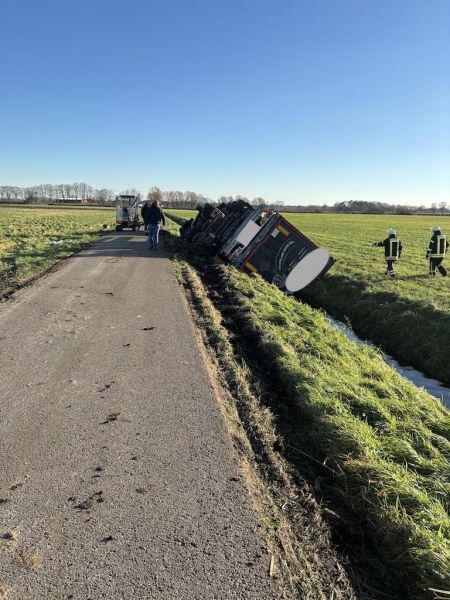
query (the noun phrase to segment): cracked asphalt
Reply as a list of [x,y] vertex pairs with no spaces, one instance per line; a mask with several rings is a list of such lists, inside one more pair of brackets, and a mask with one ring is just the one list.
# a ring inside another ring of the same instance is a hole
[[268,576],[270,558],[254,511],[200,351],[185,300],[164,250],[149,253],[144,235],[123,232],[106,236],[0,306],[0,594],[11,600],[184,599],[280,599],[275,581]]

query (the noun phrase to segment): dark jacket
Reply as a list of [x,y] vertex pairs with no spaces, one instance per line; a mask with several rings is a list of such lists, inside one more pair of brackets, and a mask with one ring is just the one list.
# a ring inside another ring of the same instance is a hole
[[436,231],[433,235],[430,241],[429,246],[427,253],[427,257],[434,258],[443,258],[449,246],[449,243],[445,235],[443,235],[441,231]]
[[388,260],[395,260],[398,258],[400,258],[403,247],[400,240],[394,236],[389,236],[389,237],[375,244],[377,245],[375,246],[384,247],[385,259]]
[[146,214],[148,210],[148,204],[146,203],[145,202],[141,209],[141,216],[144,222],[145,222]]
[[160,207],[155,204],[151,204],[146,212],[145,217],[145,225],[153,224],[161,224],[165,225],[165,217],[164,213]]

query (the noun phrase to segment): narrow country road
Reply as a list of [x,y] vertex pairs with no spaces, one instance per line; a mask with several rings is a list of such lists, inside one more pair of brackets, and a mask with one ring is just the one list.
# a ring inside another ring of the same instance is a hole
[[0,306],[0,586],[8,600],[187,599],[275,599],[281,596],[268,576],[269,558],[219,408],[197,342],[187,307],[164,251],[148,253],[144,235],[122,233],[109,235]]

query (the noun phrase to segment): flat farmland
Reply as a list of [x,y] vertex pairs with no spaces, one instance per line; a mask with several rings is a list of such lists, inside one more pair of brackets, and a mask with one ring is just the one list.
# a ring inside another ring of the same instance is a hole
[[[301,293],[301,298],[313,305],[324,309],[337,318],[350,323],[356,333],[379,344],[381,348],[404,363],[412,365],[446,384],[450,384],[450,362],[445,348],[450,340],[450,277],[444,279],[439,275],[434,279],[428,279],[428,263],[425,256],[431,234],[430,226],[437,222],[448,235],[450,227],[450,220],[442,217],[402,216],[295,214],[285,214],[288,219],[318,244],[328,249],[337,261],[326,277],[312,284]],[[396,265],[397,277],[393,280],[384,275],[385,266],[383,249],[370,246],[372,242],[382,240],[390,227],[395,228],[404,246],[403,255]]]
[[114,211],[109,208],[78,207],[74,208],[56,207],[0,206],[0,294],[51,266],[77,249],[98,238],[101,232],[112,228],[114,221]]
[[194,218],[198,214],[197,210],[172,209],[171,209],[166,210],[166,211],[169,217],[174,217],[177,219],[188,220],[186,219]]
[[[353,215],[284,213],[285,217],[317,244],[326,248],[337,261],[329,275],[332,279],[338,278],[344,285],[347,280],[360,281],[366,291],[385,293],[395,293],[398,297],[427,304],[432,308],[450,313],[450,278],[446,280],[439,276],[430,281],[428,277],[428,262],[425,257],[431,235],[430,228],[432,224],[438,223],[446,234],[450,235],[450,218],[446,217],[375,215]],[[394,281],[385,274],[384,249],[371,247],[371,243],[386,238],[388,228],[395,228],[404,246],[402,257],[396,264],[397,277]]]

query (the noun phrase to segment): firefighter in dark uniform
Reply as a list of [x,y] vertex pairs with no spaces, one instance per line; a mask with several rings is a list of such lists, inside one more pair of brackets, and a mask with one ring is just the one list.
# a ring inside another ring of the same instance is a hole
[[373,243],[373,246],[384,247],[385,258],[387,265],[385,274],[395,278],[394,263],[400,258],[403,247],[401,241],[397,238],[395,229],[388,229],[388,237],[382,241]]
[[447,276],[447,271],[442,264],[449,245],[449,243],[446,236],[442,234],[441,228],[437,225],[434,225],[430,228],[433,234],[431,238],[427,252],[425,257],[430,260],[429,275],[431,277],[435,277],[436,267],[442,276]]

